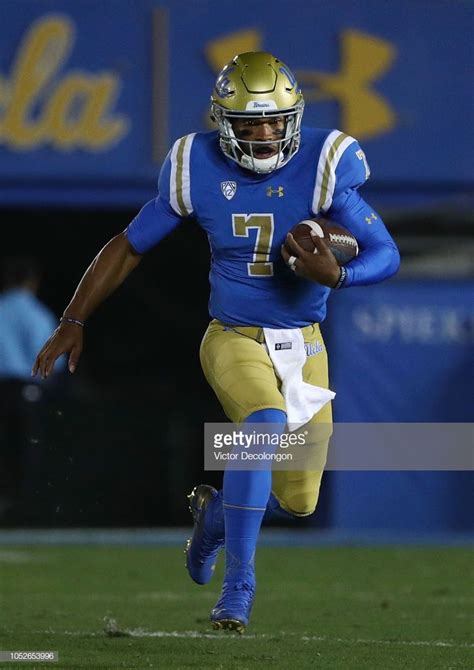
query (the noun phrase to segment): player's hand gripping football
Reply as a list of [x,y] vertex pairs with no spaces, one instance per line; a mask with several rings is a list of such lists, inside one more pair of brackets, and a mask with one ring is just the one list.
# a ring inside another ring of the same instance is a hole
[[68,368],[71,373],[75,372],[83,347],[83,327],[79,325],[62,322],[46,342],[38,354],[34,363],[32,370],[32,377],[39,373],[44,380],[52,371],[56,360],[63,354],[69,354]]
[[335,257],[323,239],[311,231],[311,235],[318,253],[314,253],[304,250],[296,241],[291,233],[288,233],[284,245],[282,246],[281,253],[286,264],[298,275],[326,286],[333,288],[339,280],[340,276],[340,268]]

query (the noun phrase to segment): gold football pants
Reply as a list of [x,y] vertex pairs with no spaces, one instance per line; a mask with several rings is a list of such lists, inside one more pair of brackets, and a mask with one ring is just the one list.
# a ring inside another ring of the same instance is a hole
[[[281,384],[265,347],[263,329],[258,327],[227,326],[216,320],[212,320],[203,338],[200,351],[201,366],[208,382],[216,394],[228,418],[235,423],[241,423],[255,411],[272,408],[286,411],[285,402],[280,390]],[[283,509],[297,516],[306,516],[313,513],[317,503],[322,475],[322,470],[274,470],[272,474],[272,491]],[[327,354],[318,323],[301,329],[304,339],[313,355],[308,356],[303,369],[304,382],[328,389],[328,375]],[[327,403],[306,425],[321,424],[325,429],[317,431],[321,442],[317,446],[326,454],[331,432],[332,420],[331,403]]]

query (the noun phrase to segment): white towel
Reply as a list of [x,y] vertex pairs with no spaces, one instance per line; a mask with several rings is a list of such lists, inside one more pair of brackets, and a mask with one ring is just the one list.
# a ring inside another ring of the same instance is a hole
[[306,360],[306,353],[303,336],[300,329],[281,329],[263,328],[269,355],[282,384],[281,390],[286,406],[288,427],[291,431],[296,430],[306,423],[325,405],[335,397],[335,393],[327,389],[309,384],[303,381],[302,371]]

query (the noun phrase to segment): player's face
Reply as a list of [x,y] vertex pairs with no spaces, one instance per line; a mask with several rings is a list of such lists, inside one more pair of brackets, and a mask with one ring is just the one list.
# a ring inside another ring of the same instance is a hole
[[250,154],[250,146],[247,142],[262,142],[266,144],[253,144],[253,155],[259,159],[265,159],[276,155],[279,150],[278,142],[272,143],[274,141],[283,139],[285,134],[285,119],[281,116],[275,116],[273,117],[267,117],[236,119],[232,120],[232,125],[234,133],[240,144],[242,149],[246,154]]

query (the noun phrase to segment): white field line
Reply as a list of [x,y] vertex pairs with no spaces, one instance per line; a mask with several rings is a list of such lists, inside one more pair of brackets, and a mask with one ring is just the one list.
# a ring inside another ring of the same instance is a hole
[[[350,645],[359,644],[372,645],[434,647],[451,648],[474,648],[474,644],[437,640],[430,641],[412,640],[386,640],[362,638],[333,638],[325,636],[304,636],[297,638],[303,642],[337,643]],[[205,639],[228,640],[230,635],[223,633],[205,633],[193,630],[183,631],[147,631],[140,629],[124,629],[122,632],[124,636],[139,638],[167,638],[190,639]],[[56,631],[49,629],[45,631],[34,631],[35,634],[67,636],[82,636],[101,637],[107,634],[103,632],[73,631]],[[275,639],[281,637],[298,637],[297,634],[281,632],[270,634],[248,634],[232,636],[232,639],[246,640],[265,639]]]

